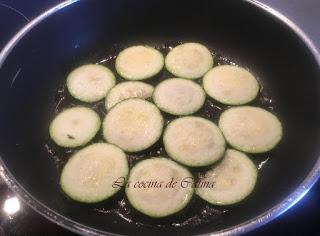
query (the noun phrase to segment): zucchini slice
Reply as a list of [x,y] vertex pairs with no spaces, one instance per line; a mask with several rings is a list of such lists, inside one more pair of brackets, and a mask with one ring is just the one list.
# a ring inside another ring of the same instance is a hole
[[[208,202],[215,205],[227,205],[234,204],[242,200],[250,194],[253,190],[256,183],[257,177],[257,169],[254,164],[249,158],[248,156],[241,152],[229,148],[226,152],[224,157],[221,162],[216,166],[210,170],[206,172],[204,176],[198,181],[196,190],[196,194]],[[207,183],[213,183],[213,186],[208,187]]]
[[233,105],[239,105],[247,103],[253,100],[257,95],[259,91],[259,83],[251,73],[243,68],[237,66],[227,65],[224,65],[215,67],[208,72],[206,74],[203,79],[203,85],[204,89],[209,96],[218,101],[224,104]]
[[192,197],[194,192],[193,179],[192,174],[185,168],[167,158],[158,157],[156,158],[152,158],[141,161],[132,168],[130,172],[128,181],[129,185],[126,189],[126,195],[131,205],[140,212],[151,217],[157,218],[169,216],[181,210],[188,204]]
[[157,85],[153,94],[153,99],[156,105],[162,110],[168,113],[175,115],[188,115],[194,113],[200,109],[203,105],[205,101],[205,93],[201,87],[201,86],[194,82],[189,80],[177,78],[171,78],[163,81]]
[[130,98],[139,98],[146,99],[151,97],[154,89],[153,86],[143,82],[135,81],[129,81],[127,82],[123,82],[117,85],[111,89],[106,98],[105,105],[107,110],[108,110],[121,101]]
[[223,133],[228,143],[235,148],[241,151],[252,153],[261,153],[269,151],[273,148],[278,144],[282,137],[282,126],[280,122],[276,116],[269,112],[261,108],[250,106],[243,106],[239,107],[234,107],[227,110],[222,113],[219,120],[219,126]]
[[120,190],[120,187],[113,187],[113,183],[119,178],[122,177],[126,178],[129,170],[126,155],[121,149],[113,145],[105,143],[97,143],[86,147],[77,152],[71,157],[63,168],[60,180],[60,184],[63,191],[72,199],[80,202],[91,203],[99,202],[110,197]]
[[199,117],[194,117],[190,116],[176,119],[169,123],[164,132],[163,141],[165,149],[171,158],[187,166],[195,167],[206,166],[212,164],[221,158],[224,154],[226,145],[225,140],[219,128],[212,122],[206,119]]
[[162,54],[157,50],[151,47],[147,46],[134,46],[127,48],[120,52],[116,59],[115,67],[119,75],[124,78],[128,80],[142,80],[147,79],[159,73],[162,69],[164,65],[164,58]]
[[75,147],[84,145],[90,141],[96,134],[100,128],[101,122],[98,114],[93,110],[89,108],[83,107],[72,107],[74,108],[69,108],[63,111],[56,116],[51,123],[49,129],[50,136],[55,143],[60,146],[65,147]]
[[100,65],[93,64],[89,64],[77,68],[70,73],[67,78],[67,87],[70,94],[75,98],[81,101],[91,103],[96,102],[104,98],[109,91],[115,84],[116,80],[114,75],[111,70],[104,66]]
[[198,43],[194,43],[185,43],[177,46],[171,50],[168,54],[165,59],[165,65],[168,71],[178,77],[189,79],[196,79],[202,77],[213,65],[213,57],[210,51],[204,46]]
[[119,103],[110,110],[106,116],[103,123],[103,135],[107,142],[114,144],[126,151],[131,152],[137,152],[148,148],[154,144],[161,136],[163,128],[163,119],[159,110],[155,105],[142,99],[134,98],[130,98]]

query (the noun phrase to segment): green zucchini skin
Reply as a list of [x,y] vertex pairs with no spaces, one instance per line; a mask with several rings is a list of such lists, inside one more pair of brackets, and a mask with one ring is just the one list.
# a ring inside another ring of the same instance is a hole
[[49,129],[49,134],[52,140],[58,145],[62,147],[68,147],[72,148],[85,145],[93,138],[100,129],[101,123],[99,115],[93,110],[89,108],[85,107],[78,106],[78,107],[67,108],[58,114],[53,120],[50,124]]
[[[126,189],[126,195],[129,202],[136,210],[152,218],[163,218],[175,214],[185,208],[190,201],[194,193],[193,178],[192,174],[186,168],[167,158],[161,157],[154,157],[140,161],[131,169],[128,180],[129,185]],[[136,183],[146,180],[151,180],[158,183],[162,182],[161,188],[157,185],[153,187],[143,188],[137,187]],[[171,180],[177,184],[171,186],[167,185]],[[189,181],[188,183],[182,181]]]
[[222,158],[226,147],[226,143],[223,135],[217,125],[210,121],[201,117],[191,116],[185,116],[187,117],[178,118],[170,122],[166,128],[163,135],[163,141],[166,151],[172,159],[184,165],[192,167],[201,167],[208,166],[216,162]]
[[[253,191],[256,184],[257,178],[257,168],[247,155],[243,153],[236,150],[231,149],[227,149],[224,157],[221,162],[220,162],[205,173],[199,181],[198,184],[200,187],[196,188],[196,194],[204,200],[211,204],[216,205],[230,205],[235,204],[241,201],[247,197]],[[208,187],[207,183],[213,183],[213,186]],[[200,182],[205,187],[202,187],[201,188]]]
[[94,203],[103,201],[111,197],[121,189],[119,186],[115,187],[112,184],[119,178],[127,178],[129,170],[127,158],[125,153],[121,149],[114,145],[105,143],[95,143],[84,148],[72,155],[64,167],[60,179],[60,185],[65,194],[66,194],[73,200],[84,203]]
[[123,78],[129,80],[145,80],[150,78],[158,74],[162,69],[164,65],[164,58],[161,52],[149,46],[137,45],[125,49],[120,52],[116,59],[115,66],[117,73]]
[[143,82],[137,81],[128,81],[126,82],[122,82],[118,84],[110,90],[110,91],[106,97],[105,104],[106,110],[110,110],[113,106],[122,101],[126,99],[133,98],[137,98],[146,99],[151,97],[155,88],[151,85]]
[[250,102],[255,99],[259,92],[260,88],[259,84],[255,77],[248,71],[238,66],[226,65],[220,65],[222,66],[217,66],[207,72],[203,78],[203,86],[206,93],[211,97],[217,101],[223,104],[232,105],[242,105]]
[[192,79],[190,80],[201,78],[208,70],[212,68],[214,60],[212,55],[210,51],[203,45],[198,43],[192,42],[188,42],[190,43],[185,43],[177,46],[171,50],[168,54],[165,59],[165,66],[168,71],[177,77],[188,79]]
[[171,78],[162,81],[156,86],[152,96],[154,103],[158,106],[160,110],[173,115],[189,115],[194,113],[201,109],[204,104],[206,96],[204,91],[201,86],[194,82],[186,79],[178,78]]
[[116,145],[125,151],[130,152],[138,152],[146,149],[150,147],[158,141],[163,131],[164,121],[159,109],[152,103],[140,98],[131,98],[122,101],[110,109],[103,122],[103,135],[106,141]]
[[[222,113],[219,119],[219,127],[224,135],[228,143],[236,149],[248,153],[263,153],[271,150],[278,145],[282,138],[283,132],[282,124],[274,114],[266,110],[259,107],[249,106],[240,106],[234,107],[228,109]],[[243,124],[240,127],[239,124]]]
[[92,64],[88,64],[79,67],[72,71],[68,76],[66,85],[69,92],[73,97],[81,101],[89,103],[93,103],[98,101],[104,98],[113,86],[115,85],[116,81],[115,77],[112,71],[106,67],[102,65]]

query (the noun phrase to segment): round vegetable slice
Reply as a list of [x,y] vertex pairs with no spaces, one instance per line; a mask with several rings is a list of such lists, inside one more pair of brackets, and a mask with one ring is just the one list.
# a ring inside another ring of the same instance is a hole
[[205,101],[205,93],[201,87],[201,86],[194,82],[189,80],[177,78],[171,78],[163,81],[157,85],[153,94],[153,99],[156,105],[162,110],[168,113],[175,115],[186,115],[191,114],[199,110],[203,105]]
[[163,119],[159,110],[154,104],[144,100],[136,98],[132,98],[123,101],[114,106],[105,117],[103,124],[103,134],[107,142],[114,144],[126,151],[131,152],[136,152],[144,150],[151,146],[160,138],[163,128]]
[[125,153],[119,148],[113,145],[105,143],[97,143],[86,147],[75,153],[68,161],[64,167],[61,175],[60,182],[63,191],[71,198],[79,202],[92,203],[99,202],[110,197],[120,190],[120,187],[114,187],[113,184],[118,178],[126,178],[128,174],[128,162]]
[[84,102],[90,102],[88,103],[96,102],[104,98],[109,91],[115,84],[115,77],[111,70],[104,66],[100,65],[93,64],[89,64],[77,68],[70,73],[67,78],[67,87],[70,94],[77,99]]
[[177,46],[171,50],[168,54],[165,59],[165,65],[168,71],[175,75],[175,76],[184,78],[189,79],[196,79],[202,77],[213,65],[213,57],[209,50],[204,46],[198,43],[194,43],[185,43]]
[[237,66],[227,65],[224,65],[215,67],[208,72],[206,74],[203,79],[203,85],[204,89],[209,96],[220,102],[224,104],[233,105],[239,105],[247,103],[253,100],[257,95],[259,91],[259,85],[257,81],[253,75],[248,71],[242,68]]
[[84,145],[90,141],[96,134],[101,126],[101,122],[99,117],[97,113],[93,110],[89,108],[83,107],[74,107],[65,110],[58,114],[53,120],[50,125],[49,130],[50,136],[57,145],[64,147],[75,147]]
[[280,122],[276,116],[269,112],[261,108],[249,106],[242,106],[228,109],[221,114],[219,121],[219,126],[223,133],[228,143],[237,149],[244,152],[253,153],[260,153],[269,151],[277,145],[281,139],[282,135],[282,126]]
[[130,172],[129,179],[128,178],[129,185],[126,189],[126,194],[129,201],[134,208],[146,215],[157,218],[169,216],[183,209],[191,199],[194,192],[192,174],[187,169],[168,159],[159,157],[160,158],[153,158],[142,161],[135,165]]
[[219,160],[224,154],[226,144],[223,135],[217,126],[212,122],[206,119],[199,117],[185,117],[174,120],[168,125],[164,132],[163,141],[165,149],[171,158],[185,165],[193,167],[207,166]]
[[137,81],[129,81],[127,82],[123,82],[117,85],[111,89],[106,98],[105,105],[107,110],[108,110],[121,101],[130,98],[139,98],[146,99],[152,96],[153,90],[154,90],[153,86],[149,85],[149,84]]
[[[204,176],[201,178],[197,184],[196,193],[199,196],[203,199],[212,204],[219,205],[227,205],[236,203],[242,200],[250,194],[254,188],[256,183],[257,175],[257,170],[255,166],[248,156],[241,152],[232,149],[228,149],[225,154],[225,156],[219,164],[212,169],[206,172]],[[213,183],[213,186],[208,187],[207,183]]]
[[162,54],[157,50],[151,47],[147,46],[133,46],[128,48],[127,48],[120,52],[116,59],[115,65],[116,69],[120,76],[126,79],[131,80],[140,80],[147,79],[159,73],[163,67],[164,63],[164,59]]

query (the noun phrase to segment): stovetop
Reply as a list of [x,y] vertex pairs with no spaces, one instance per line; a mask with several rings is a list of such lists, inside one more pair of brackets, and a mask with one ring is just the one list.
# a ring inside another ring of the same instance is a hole
[[[18,196],[9,189],[4,182],[0,178],[0,236],[5,235],[74,235],[74,234],[54,224],[40,215],[20,200]],[[320,229],[318,225],[320,222],[320,180],[301,201],[285,213],[270,223],[254,231],[247,234],[251,236],[262,235],[320,235]],[[29,21],[46,9],[60,2],[59,0],[34,0],[30,1],[22,0],[0,0],[0,49],[13,36],[16,31]],[[320,22],[320,0],[259,0],[273,7],[286,15],[302,28],[317,45],[320,49],[320,33],[318,21]]]

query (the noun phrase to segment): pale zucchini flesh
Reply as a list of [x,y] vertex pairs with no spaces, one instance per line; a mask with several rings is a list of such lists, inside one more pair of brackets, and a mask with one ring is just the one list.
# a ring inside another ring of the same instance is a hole
[[143,82],[135,81],[127,81],[129,82],[124,82],[120,83],[111,89],[106,98],[105,102],[105,106],[107,110],[110,110],[113,106],[122,101],[129,98],[137,98],[146,99],[151,97],[153,93],[154,89],[152,85]]
[[171,158],[185,165],[193,167],[197,167],[210,165],[219,160],[224,154],[226,145],[225,140],[219,128],[212,122],[206,119],[199,117],[189,116],[176,119],[169,123],[164,132],[163,141],[166,151]]
[[[190,201],[194,193],[193,182],[193,175],[185,168],[167,158],[158,157],[156,158],[152,158],[138,162],[132,169],[130,172],[128,181],[129,185],[126,189],[126,195],[131,205],[140,212],[151,217],[157,218],[169,216],[182,210]],[[167,185],[171,182],[177,182],[173,185]]]
[[126,151],[131,152],[136,152],[144,150],[153,145],[161,136],[163,128],[163,118],[158,108],[150,102],[136,98],[132,98],[123,101],[114,106],[107,114],[103,122],[103,135],[107,142],[114,144]]
[[128,80],[142,80],[147,79],[159,73],[162,69],[164,65],[164,58],[160,51],[159,51],[154,48],[148,46],[144,46],[138,45],[140,46],[134,46],[127,48],[120,52],[116,59],[115,67],[119,75],[124,78]]
[[77,68],[70,73],[67,78],[67,87],[70,94],[77,99],[81,101],[90,103],[99,101],[106,96],[109,91],[115,84],[115,77],[111,70],[104,66],[95,64],[88,64]]
[[220,102],[224,104],[233,105],[239,105],[247,103],[255,99],[258,93],[260,88],[258,82],[252,74],[248,71],[242,68],[237,66],[227,65],[221,65],[214,68],[207,72],[203,79],[203,85],[204,89],[209,96]]
[[[253,162],[249,158],[246,154],[229,148],[226,152],[224,157],[220,163],[205,173],[203,177],[198,181],[203,183],[213,183],[213,187],[198,187],[196,190],[196,194],[208,202],[215,205],[227,205],[234,204],[241,201],[249,195],[253,190],[256,183],[257,177],[257,169]],[[201,186],[200,184],[197,185]]]
[[258,107],[248,106],[242,106],[238,107],[234,107],[227,110],[222,113],[219,120],[219,126],[223,133],[228,143],[235,148],[241,151],[251,153],[261,153],[266,152],[274,148],[278,144],[282,137],[282,126],[279,120],[275,115],[268,111]]
[[205,101],[205,93],[201,86],[194,82],[189,80],[178,78],[171,78],[165,80],[161,82],[157,85],[153,94],[153,100],[158,107],[162,110],[168,113],[175,115],[188,115],[194,113],[200,109],[203,105]]
[[203,76],[208,70],[212,68],[213,64],[213,57],[211,53],[204,45],[197,43],[189,42],[191,43],[185,43],[177,46],[171,50],[168,54],[165,59],[165,65],[168,71],[174,75],[178,77],[189,79],[197,79]]
[[89,108],[83,107],[72,107],[74,108],[69,108],[63,111],[56,116],[51,123],[49,129],[50,136],[55,143],[60,146],[65,147],[75,147],[84,145],[90,141],[96,134],[100,128],[101,122],[98,114],[93,110]]
[[113,183],[120,177],[126,178],[129,170],[127,158],[124,152],[119,148],[113,145],[105,143],[97,143],[86,147],[77,152],[71,157],[63,168],[60,180],[60,184],[63,191],[72,199],[80,202],[91,203],[99,202],[112,196],[121,189],[119,187],[114,188]]

